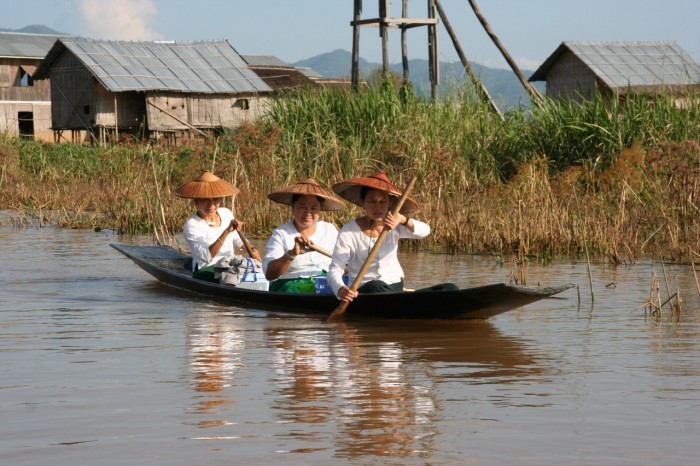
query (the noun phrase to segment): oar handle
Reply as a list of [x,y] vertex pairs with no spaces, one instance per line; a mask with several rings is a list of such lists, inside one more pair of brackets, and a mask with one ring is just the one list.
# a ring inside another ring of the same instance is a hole
[[243,233],[239,230],[237,230],[239,236],[242,241],[247,252],[250,257],[253,257],[253,247]]
[[[356,291],[359,287],[365,275],[372,263],[379,250],[379,248],[383,242],[389,230],[384,226],[378,238],[350,287],[351,291]],[[399,212],[415,183],[417,178],[413,175],[391,213],[395,217]],[[329,317],[328,321],[334,320],[343,316],[347,309],[349,302],[343,301],[332,313]]]
[[332,257],[332,253],[329,251],[321,247],[314,244],[311,244],[307,246],[307,247],[312,250],[318,252],[323,255],[328,257]]

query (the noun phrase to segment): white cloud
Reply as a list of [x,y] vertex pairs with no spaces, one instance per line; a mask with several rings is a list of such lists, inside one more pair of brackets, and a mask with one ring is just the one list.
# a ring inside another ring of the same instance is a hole
[[157,15],[158,11],[153,0],[115,0],[111,1],[97,0],[76,0],[78,9],[84,18],[87,24],[88,33],[92,38],[122,40],[154,40],[163,39],[162,35],[153,30],[150,25]]

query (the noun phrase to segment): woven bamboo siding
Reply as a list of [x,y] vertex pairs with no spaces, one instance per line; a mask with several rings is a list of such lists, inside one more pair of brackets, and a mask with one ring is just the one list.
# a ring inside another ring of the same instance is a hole
[[95,118],[96,102],[94,96],[99,85],[86,68],[72,54],[64,53],[57,60],[52,70],[50,79],[52,98],[52,125],[53,129],[83,130],[95,124]]
[[168,95],[149,95],[147,108],[148,126],[151,131],[186,131],[194,127],[198,129],[211,129],[221,127],[236,127],[260,117],[266,108],[267,99],[252,96],[248,97],[198,94],[194,95],[172,94]]
[[146,105],[147,118],[149,130],[154,131],[171,131],[175,130],[184,131],[189,129],[188,124],[187,97],[182,94],[148,95],[145,100],[151,104]]
[[596,82],[596,77],[592,71],[579,59],[570,52],[566,52],[550,69],[547,75],[546,90],[548,96],[557,99],[565,99],[569,98],[576,101],[580,101],[580,95],[587,99],[591,99],[595,96]]
[[20,112],[24,115],[31,115],[34,139],[50,141],[54,139],[51,129],[50,100],[50,87],[48,82],[44,81],[33,82],[29,85],[22,85],[21,79],[23,74],[22,70],[28,73],[32,72],[41,60],[8,58],[0,58],[0,133],[4,133],[10,136],[16,136],[20,134]]
[[264,108],[263,102],[260,98],[252,96],[237,96],[193,95],[188,100],[190,112],[190,121],[192,125],[201,128],[231,127],[235,127],[239,126],[243,123],[250,122],[261,116]]
[[[96,94],[95,125],[112,128],[118,128],[120,132],[126,132],[131,129],[135,129],[141,127],[146,116],[146,106],[144,93],[136,92],[111,93],[101,86],[97,86]],[[115,116],[115,102],[116,104],[116,119]]]

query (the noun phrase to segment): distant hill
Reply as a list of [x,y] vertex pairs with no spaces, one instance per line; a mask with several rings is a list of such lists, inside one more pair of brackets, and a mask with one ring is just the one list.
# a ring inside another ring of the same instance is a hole
[[10,29],[0,28],[0,31],[5,32],[15,32],[35,34],[60,35],[69,35],[64,33],[56,31],[46,26],[42,25],[30,25],[24,27],[20,29]]
[[[470,63],[474,72],[480,79],[498,106],[503,110],[516,107],[520,104],[529,106],[530,102],[527,94],[513,72],[509,70],[491,68],[475,63]],[[351,73],[352,56],[350,51],[340,49],[293,63],[294,66],[310,67],[325,77],[349,77]],[[466,77],[462,64],[458,62],[440,62],[440,93],[443,94],[465,82]],[[430,96],[430,84],[428,74],[428,61],[424,59],[411,59],[409,63],[409,75],[417,93],[424,96]],[[360,74],[367,79],[375,69],[382,67],[380,63],[373,63],[360,58],[359,63]],[[390,65],[391,69],[400,74],[404,74],[401,63]],[[544,83],[534,83],[540,92],[544,93]],[[521,70],[526,77],[531,75],[533,71]]]

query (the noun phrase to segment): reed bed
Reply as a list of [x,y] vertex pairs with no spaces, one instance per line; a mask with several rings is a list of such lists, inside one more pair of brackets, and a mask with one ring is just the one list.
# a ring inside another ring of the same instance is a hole
[[[699,199],[700,195],[700,112],[697,99],[690,99],[681,107],[668,97],[628,97],[624,105],[607,103],[600,97],[582,104],[549,101],[538,109],[523,108],[509,112],[505,121],[491,116],[486,106],[474,99],[471,89],[463,89],[435,104],[409,97],[385,82],[357,94],[335,89],[309,91],[274,103],[267,118],[233,131],[229,136],[191,147],[164,147],[145,144],[125,144],[103,148],[48,144],[0,137],[0,209],[15,211],[18,225],[33,222],[72,228],[111,228],[130,233],[154,232],[161,241],[175,234],[192,211],[191,202],[173,197],[174,188],[207,168],[241,188],[233,206],[251,238],[264,238],[289,216],[289,209],[266,200],[267,192],[310,175],[329,187],[338,180],[382,170],[401,187],[414,174],[419,177],[413,193],[423,208],[417,216],[431,224],[434,233],[418,246],[445,252],[488,253],[500,258],[515,254],[522,265],[525,260],[549,261],[558,256],[579,258],[588,250],[592,260],[632,264],[641,257],[659,254],[668,262],[689,262],[700,253]],[[351,207],[346,211],[326,217],[339,224],[355,216],[359,210]]]

